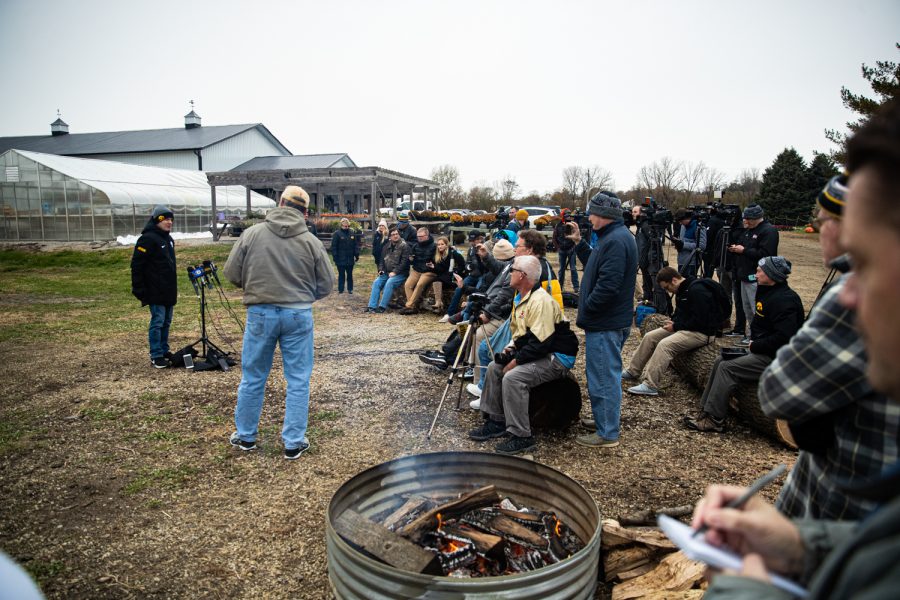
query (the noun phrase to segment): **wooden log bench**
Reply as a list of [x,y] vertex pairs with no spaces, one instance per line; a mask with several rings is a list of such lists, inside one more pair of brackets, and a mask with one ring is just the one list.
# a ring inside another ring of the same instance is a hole
[[[783,443],[792,448],[797,449],[785,421],[770,418],[762,411],[758,397],[756,383],[741,383],[730,400],[730,405],[740,419],[757,432]],[[671,366],[683,379],[701,391],[705,388],[713,367],[722,347],[733,346],[737,338],[716,338],[712,344],[676,356],[673,360]],[[647,315],[640,327],[642,337],[648,332],[661,326],[667,317],[657,314]]]

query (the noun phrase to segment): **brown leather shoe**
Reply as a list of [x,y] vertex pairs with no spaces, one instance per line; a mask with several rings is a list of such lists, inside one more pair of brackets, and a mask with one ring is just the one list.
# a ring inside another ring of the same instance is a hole
[[416,314],[418,313],[418,309],[413,307],[404,307],[404,308],[400,310],[398,314],[403,315],[411,315]]

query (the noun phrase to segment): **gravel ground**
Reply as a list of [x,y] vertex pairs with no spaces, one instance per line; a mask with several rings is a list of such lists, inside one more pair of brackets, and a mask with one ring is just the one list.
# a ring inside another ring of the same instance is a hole
[[[284,461],[280,441],[284,388],[279,355],[267,388],[258,452],[241,453],[228,446],[240,369],[202,373],[151,369],[146,362],[144,330],[106,339],[89,348],[52,344],[0,345],[8,383],[2,397],[4,451],[0,457],[0,547],[36,574],[46,595],[52,598],[209,597],[330,598],[325,550],[325,514],[329,500],[341,484],[365,468],[401,456],[433,451],[490,450],[490,446],[469,441],[464,433],[480,421],[476,411],[455,408],[456,386],[430,441],[425,438],[447,378],[415,358],[415,351],[436,348],[450,330],[432,315],[363,314],[373,272],[364,256],[357,274],[357,295],[334,295],[316,304],[316,362],[312,377],[310,451],[297,461]],[[658,398],[624,397],[621,447],[601,452],[574,444],[577,429],[540,435],[533,459],[565,472],[592,493],[604,518],[646,509],[695,503],[710,482],[746,484],[778,462],[793,463],[794,453],[733,420],[726,435],[705,435],[688,432],[679,423],[681,415],[694,410],[700,392],[671,375]],[[782,234],[782,252],[795,261],[791,282],[809,307],[824,278],[815,235]],[[212,337],[227,348],[241,346],[237,326],[222,319]],[[589,414],[582,355],[574,371],[583,389],[583,415]],[[193,342],[194,332],[174,332],[175,344]],[[635,329],[624,350],[629,357],[639,341]],[[0,293],[0,304],[16,301]]]

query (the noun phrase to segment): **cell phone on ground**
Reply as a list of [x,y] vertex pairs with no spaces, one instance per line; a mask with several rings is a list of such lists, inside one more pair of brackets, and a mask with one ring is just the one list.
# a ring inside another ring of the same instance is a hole
[[194,364],[192,354],[188,352],[182,356],[185,368],[188,369],[194,369]]

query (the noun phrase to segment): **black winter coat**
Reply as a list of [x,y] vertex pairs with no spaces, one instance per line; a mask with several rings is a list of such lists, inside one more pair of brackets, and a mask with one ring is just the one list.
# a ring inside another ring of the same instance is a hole
[[339,229],[333,234],[331,244],[331,251],[336,265],[345,267],[352,266],[359,257],[360,249],[360,240],[361,234],[351,229]]
[[149,220],[136,243],[131,262],[132,286],[132,294],[144,305],[174,306],[177,302],[177,280],[174,241],[168,233],[161,230],[154,220]]
[[398,225],[397,229],[402,239],[411,246],[417,243],[417,237],[416,228],[412,226],[407,224],[405,228]]
[[758,285],[755,302],[756,308],[751,324],[751,339],[750,352],[769,356],[774,359],[778,350],[790,340],[803,324],[805,317],[803,305],[797,293],[788,286],[785,281],[771,286]]
[[[676,309],[673,315],[673,330],[678,331],[694,331],[710,336],[715,336],[722,323],[715,318],[718,312],[716,304],[716,298],[706,284],[700,283],[693,285],[697,280],[689,277],[682,282],[676,291]],[[711,283],[715,285],[721,285],[716,282]]]
[[750,281],[749,276],[755,275],[759,259],[769,256],[776,256],[778,251],[779,235],[777,229],[767,221],[762,221],[755,229],[743,229],[736,243],[744,247],[744,252],[736,256],[736,268],[738,278],[742,281]]
[[372,253],[376,266],[381,263],[381,255],[383,246],[389,242],[388,237],[383,236],[381,232],[376,230],[373,236]]
[[426,266],[426,263],[433,263],[436,243],[430,235],[424,243],[417,240],[410,244],[410,261],[412,269],[420,273],[428,272],[432,269]]

